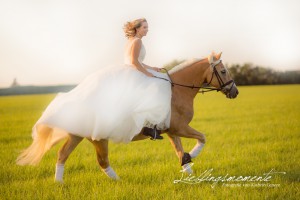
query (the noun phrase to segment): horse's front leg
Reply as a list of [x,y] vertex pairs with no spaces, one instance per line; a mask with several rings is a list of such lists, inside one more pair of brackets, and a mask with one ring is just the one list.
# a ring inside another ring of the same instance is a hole
[[189,153],[192,159],[193,158],[197,157],[199,153],[200,153],[206,142],[206,139],[204,134],[194,129],[187,125],[185,126],[181,126],[179,130],[178,128],[175,132],[174,130],[174,135],[181,136],[179,137],[192,138],[197,139],[197,142],[193,149],[189,152]]
[[184,152],[184,149],[183,149],[180,137],[169,134],[168,133],[169,139],[170,141],[175,150],[177,155],[179,159],[179,161],[183,169],[183,172],[185,172],[189,174],[193,173],[192,172],[191,166],[190,161],[191,163],[191,158],[189,154]]
[[189,153],[192,159],[193,158],[197,157],[199,153],[200,153],[206,142],[206,139],[204,134],[194,129],[189,126],[185,126],[179,131],[175,134],[182,136],[180,137],[192,138],[197,139],[197,142],[193,149],[189,152]]

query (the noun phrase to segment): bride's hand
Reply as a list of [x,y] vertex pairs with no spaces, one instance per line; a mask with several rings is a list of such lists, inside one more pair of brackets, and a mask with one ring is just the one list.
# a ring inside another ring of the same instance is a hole
[[152,67],[152,70],[159,72],[161,71],[161,68],[156,67]]
[[148,72],[146,72],[145,75],[149,77],[154,77],[154,75],[152,73]]

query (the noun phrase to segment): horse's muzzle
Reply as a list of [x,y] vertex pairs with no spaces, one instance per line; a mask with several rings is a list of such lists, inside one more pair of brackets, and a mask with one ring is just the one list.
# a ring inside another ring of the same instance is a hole
[[233,99],[236,98],[239,93],[239,92],[234,82],[232,85],[231,83],[231,85],[224,88],[224,91],[223,91],[227,98]]

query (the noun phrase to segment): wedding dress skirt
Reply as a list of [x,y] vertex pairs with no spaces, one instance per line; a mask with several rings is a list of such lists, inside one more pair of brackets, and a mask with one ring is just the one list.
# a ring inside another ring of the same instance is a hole
[[[46,109],[33,128],[33,139],[37,133],[36,129],[39,124],[43,124],[56,129],[63,130],[74,135],[90,138],[94,140],[107,139],[117,142],[122,142],[126,143],[130,142],[133,137],[139,133],[144,126],[152,127],[157,124],[158,129],[168,129],[170,124],[171,96],[171,87],[170,83],[164,80],[146,76],[132,66],[124,64],[124,65],[103,68],[87,77],[76,87],[68,93],[59,93]],[[147,70],[154,75],[168,79],[168,75],[151,70]]]

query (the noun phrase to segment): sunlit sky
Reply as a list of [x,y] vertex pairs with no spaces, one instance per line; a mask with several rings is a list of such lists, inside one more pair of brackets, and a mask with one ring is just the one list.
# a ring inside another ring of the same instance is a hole
[[40,85],[77,84],[87,75],[105,66],[123,64],[123,53],[126,41],[122,28],[125,22],[136,18],[145,17],[149,25],[149,33],[143,40],[147,53],[144,63],[159,67],[175,59],[201,58],[207,55],[212,51],[223,52],[223,63],[232,64],[250,62],[260,66],[269,67],[282,71],[300,69],[300,0],[294,0],[163,0],[118,0],[72,0],[68,1],[60,0],[0,0],[0,87],[9,87],[15,77],[21,85]]

